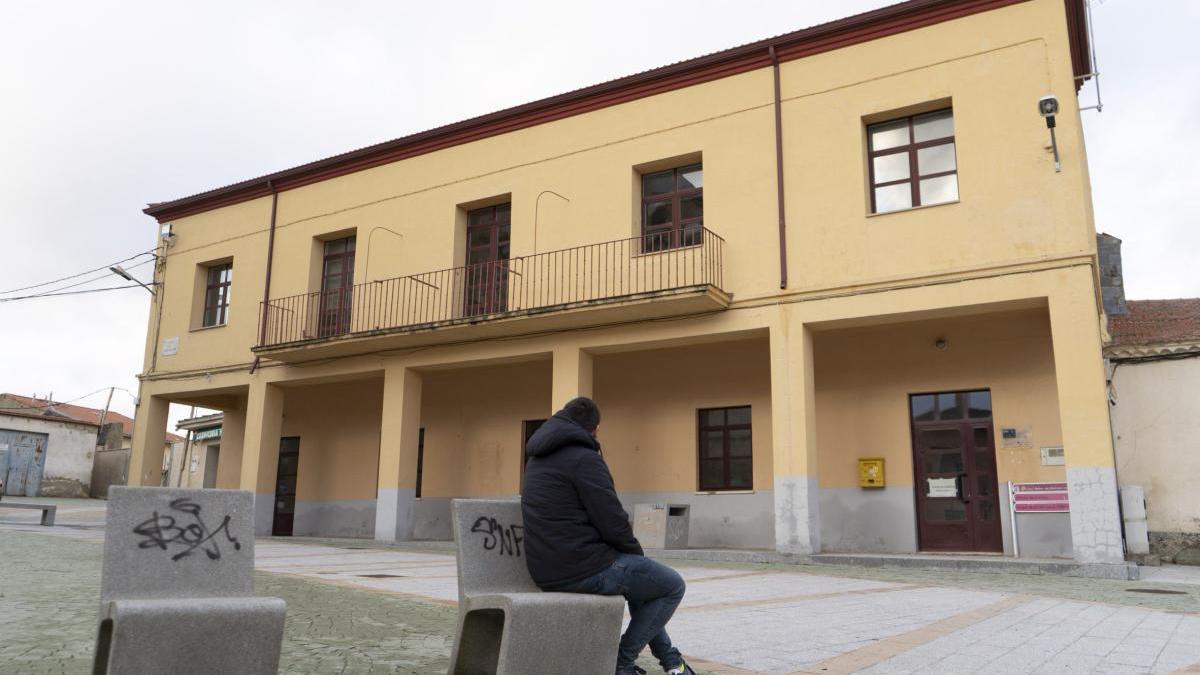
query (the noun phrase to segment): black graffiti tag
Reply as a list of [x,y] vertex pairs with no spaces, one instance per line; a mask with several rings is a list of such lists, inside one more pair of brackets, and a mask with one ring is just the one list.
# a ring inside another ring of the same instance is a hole
[[171,500],[170,506],[173,511],[184,514],[195,522],[184,522],[188,518],[182,517],[178,520],[170,515],[160,515],[158,511],[154,511],[151,517],[133,528],[133,533],[145,538],[137,543],[140,549],[158,548],[166,552],[173,547],[182,549],[170,558],[177,561],[190,555],[198,548],[204,552],[210,560],[220,560],[221,553],[217,536],[223,533],[226,540],[237,550],[241,550],[241,544],[229,531],[230,516],[226,515],[220,525],[211,531],[200,517],[201,506],[185,498]]
[[484,544],[485,551],[497,550],[500,555],[521,556],[521,544],[523,540],[523,527],[519,525],[503,526],[496,519],[481,515],[475,522],[471,529],[471,533],[479,533],[485,535]]

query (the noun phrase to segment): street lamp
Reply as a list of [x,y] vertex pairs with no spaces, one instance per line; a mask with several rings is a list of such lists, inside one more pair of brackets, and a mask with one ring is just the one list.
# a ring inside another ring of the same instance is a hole
[[156,295],[155,291],[149,286],[134,277],[119,265],[109,266],[109,270],[113,273],[125,279],[136,283],[146,289],[152,296]]

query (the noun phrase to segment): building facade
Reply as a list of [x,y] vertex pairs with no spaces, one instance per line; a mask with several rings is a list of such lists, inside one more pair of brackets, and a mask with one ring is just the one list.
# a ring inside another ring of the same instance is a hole
[[215,413],[182,420],[175,426],[177,430],[185,433],[184,441],[172,446],[170,456],[167,462],[167,485],[188,488],[213,488],[217,487],[216,474],[219,461],[222,431],[222,413]]
[[[566,399],[590,394],[604,410],[599,436],[623,501],[691,504],[690,545],[814,551],[1009,551],[1008,482],[1069,483],[1071,513],[1047,529],[1051,548],[1084,563],[1124,560],[1102,362],[1096,243],[1076,88],[1089,73],[1082,1],[1072,0],[916,0],[432,130],[146,209],[165,226],[137,420],[140,437],[164,428],[171,401],[222,410],[224,418],[216,485],[255,491],[259,533],[343,535],[380,539],[449,538],[449,499],[519,494],[525,438]],[[156,484],[161,449],[135,444],[129,479]],[[1058,172],[1036,101],[1057,95]],[[1039,462],[1039,447],[1065,447],[1060,465]]]

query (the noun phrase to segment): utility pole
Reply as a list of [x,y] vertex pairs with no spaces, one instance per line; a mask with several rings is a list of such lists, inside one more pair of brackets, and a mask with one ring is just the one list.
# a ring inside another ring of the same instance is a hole
[[108,396],[100,417],[99,422],[101,433],[103,433],[103,429],[110,406],[115,387],[110,387]]
[[[193,430],[189,428],[187,431],[183,455],[179,470],[179,474],[177,478],[177,487],[181,487],[183,473],[187,467],[188,454],[191,451]],[[191,406],[188,419],[195,417],[195,406]]]

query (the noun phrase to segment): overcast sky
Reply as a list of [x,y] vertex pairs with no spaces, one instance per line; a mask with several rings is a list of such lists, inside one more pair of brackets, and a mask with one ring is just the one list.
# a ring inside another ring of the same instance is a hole
[[[869,0],[657,3],[467,2],[43,2],[4,0],[0,5],[0,232],[3,236],[0,292],[94,268],[153,247],[156,224],[139,211],[147,202],[172,199],[402,135],[892,3]],[[1084,113],[1098,229],[1122,237],[1129,298],[1200,297],[1200,235],[1196,205],[1200,181],[1194,158],[1200,155],[1200,54],[1194,43],[1200,3],[1190,0],[1106,0],[1093,3],[1105,110]],[[0,303],[0,391],[47,394],[66,401],[112,385],[136,392],[147,323],[149,293],[138,289]],[[132,415],[133,395],[117,392],[113,409]],[[71,290],[125,283],[100,273],[95,282]],[[1093,103],[1096,87],[1088,84],[1080,97]],[[102,407],[103,393],[79,402]]]

